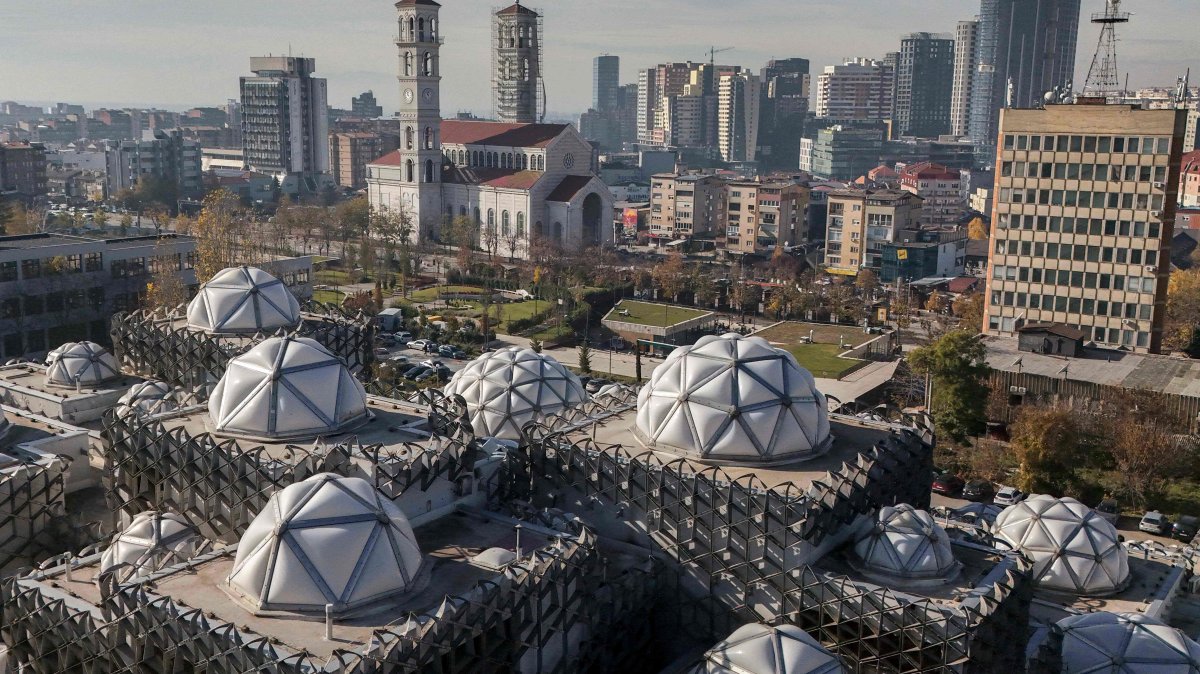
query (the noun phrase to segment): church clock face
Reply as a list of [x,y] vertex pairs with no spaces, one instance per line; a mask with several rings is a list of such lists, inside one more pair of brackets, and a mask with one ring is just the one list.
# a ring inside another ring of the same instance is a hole
[[406,103],[412,103],[414,99],[414,91],[410,88],[406,88],[403,93],[403,97]]
[[433,97],[433,90],[430,88],[425,88],[422,93],[423,99],[427,102],[432,101]]
[[563,167],[569,169],[574,166],[574,159],[573,154],[569,153],[565,153],[562,160]]

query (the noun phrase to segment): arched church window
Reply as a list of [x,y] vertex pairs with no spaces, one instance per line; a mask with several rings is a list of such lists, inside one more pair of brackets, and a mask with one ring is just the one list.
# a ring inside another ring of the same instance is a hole
[[415,33],[415,17],[408,17],[407,28],[406,40],[411,41]]
[[425,183],[434,183],[434,165],[432,160],[426,160],[425,165]]
[[403,58],[404,68],[404,72],[405,76],[413,76],[413,56],[412,52],[405,52]]
[[495,227],[495,213],[494,209],[489,208],[487,212],[487,226],[489,231],[494,231]]
[[433,76],[433,57],[431,52],[425,52],[423,58],[423,76]]
[[415,182],[415,165],[413,159],[408,159],[405,164],[405,180],[408,182]]
[[525,237],[525,230],[526,226],[525,215],[523,212],[518,212],[516,218],[516,233],[518,237]]
[[562,243],[562,238],[563,230],[561,222],[556,221],[553,226],[553,238],[556,243]]
[[474,215],[474,220],[477,226],[481,222],[480,215],[480,209],[476,206],[473,213]]
[[421,17],[418,21],[418,41],[425,42],[425,19]]
[[434,145],[433,135],[433,131],[431,127],[426,127],[424,134],[424,143],[425,149],[433,149]]
[[405,146],[407,150],[414,150],[414,131],[412,126],[407,126],[405,132]]
[[506,237],[510,235],[510,214],[508,210],[503,210],[501,216],[501,224],[502,234]]

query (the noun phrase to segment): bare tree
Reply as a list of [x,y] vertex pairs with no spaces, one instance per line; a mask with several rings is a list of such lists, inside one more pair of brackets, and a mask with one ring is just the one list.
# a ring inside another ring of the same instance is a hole
[[180,306],[187,300],[188,292],[182,280],[179,254],[168,244],[175,240],[172,238],[160,237],[156,243],[154,254],[155,268],[151,281],[147,284],[144,305],[146,309],[170,311]]

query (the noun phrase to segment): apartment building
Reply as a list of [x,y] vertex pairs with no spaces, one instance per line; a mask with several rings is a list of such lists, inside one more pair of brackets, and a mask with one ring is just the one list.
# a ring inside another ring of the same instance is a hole
[[[825,180],[851,181],[865,174],[878,165],[883,145],[883,132],[877,129],[866,129],[852,128],[840,125],[818,130],[811,147],[811,162],[801,162],[810,164],[812,176]],[[802,146],[802,156],[807,148]]]
[[1191,209],[1200,208],[1200,151],[1191,151],[1184,154],[1181,161],[1181,172],[1179,188],[1179,203],[1181,207]]
[[366,132],[332,133],[329,140],[331,173],[338,185],[345,188],[357,190],[366,188],[366,166],[373,161],[400,147],[400,136]]
[[965,211],[965,204],[961,175],[958,170],[950,170],[939,164],[928,162],[921,162],[905,166],[898,175],[900,188],[922,198],[922,223],[929,227],[943,229],[954,228]]
[[950,36],[922,32],[908,35],[902,39],[895,76],[895,120],[900,136],[936,137],[950,133],[950,113],[954,73],[955,42]]
[[47,194],[47,167],[45,147],[39,143],[17,142],[0,143],[0,199],[13,199],[29,203]]
[[839,65],[827,66],[818,77],[816,112],[817,117],[832,121],[845,120],[883,120],[892,118],[893,109],[894,67],[884,62],[866,58],[856,58]]
[[654,175],[651,180],[650,207],[650,237],[659,240],[670,240],[691,237],[695,235],[710,235],[723,230],[726,198],[725,181],[713,175],[681,175],[665,173]]
[[1137,106],[1096,104],[1085,98],[1075,105],[1050,105],[1043,109],[1006,109],[1001,112],[992,233],[983,330],[990,334],[1013,335],[1027,323],[1061,323],[1083,331],[1089,340],[1105,346],[1156,353],[1161,347],[1170,262],[1168,251],[1174,228],[1186,110],[1143,110]]
[[241,102],[241,119],[246,168],[276,176],[286,192],[315,191],[319,188],[317,177],[329,172],[327,84],[326,79],[314,77],[316,59],[296,57],[251,57],[251,70],[254,76],[240,78]]
[[869,268],[877,270],[881,267],[884,244],[898,240],[898,232],[917,229],[921,212],[921,199],[908,191],[889,189],[876,189],[860,190],[849,189],[830,191],[827,197],[827,214],[825,236],[825,264],[829,272],[846,275],[856,275],[861,268]]
[[746,72],[739,72],[722,76],[719,81],[718,90],[717,144],[722,160],[729,162],[752,162],[756,160],[760,104],[760,77]]
[[978,60],[979,20],[958,21],[954,42],[953,75],[950,114],[950,134],[956,137],[966,136],[969,132],[971,100],[976,83]]
[[807,240],[805,217],[810,191],[806,186],[786,181],[736,181],[728,183],[725,217],[724,247],[727,252],[738,254],[767,254],[777,246],[791,246]]
[[135,188],[142,179],[153,178],[173,186],[178,198],[196,198],[204,194],[201,145],[197,141],[184,138],[182,131],[178,129],[166,130],[158,129],[144,132],[142,139],[113,142],[106,147],[105,158],[107,168],[106,185],[109,195],[114,196],[122,190]]

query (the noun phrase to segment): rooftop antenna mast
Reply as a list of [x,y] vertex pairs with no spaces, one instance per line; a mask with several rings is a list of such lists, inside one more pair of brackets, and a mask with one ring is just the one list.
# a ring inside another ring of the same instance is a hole
[[1115,29],[1118,24],[1129,23],[1130,13],[1120,11],[1121,0],[1106,0],[1105,12],[1094,13],[1091,18],[1091,23],[1100,25],[1101,30],[1096,49],[1084,86],[1084,93],[1088,95],[1104,96],[1118,93],[1119,79],[1116,45],[1117,41]]

